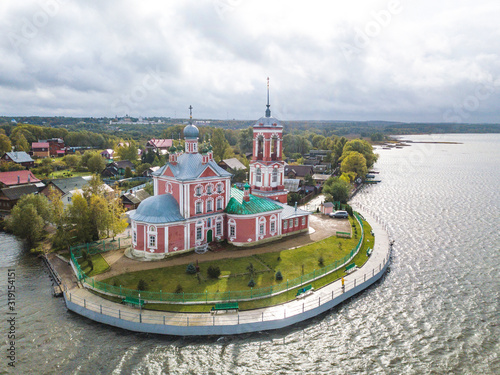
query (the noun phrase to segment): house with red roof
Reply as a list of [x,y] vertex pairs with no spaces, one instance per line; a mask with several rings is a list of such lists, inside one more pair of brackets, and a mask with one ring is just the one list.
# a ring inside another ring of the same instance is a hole
[[172,146],[174,140],[170,139],[152,139],[147,142],[146,146],[146,150],[150,151],[151,150],[160,154],[164,154],[168,153],[168,149]]
[[35,176],[31,171],[27,170],[22,170],[18,171],[0,172],[0,188],[4,188],[27,184],[32,184],[41,183],[41,180],[35,177]]
[[32,153],[32,155],[36,158],[45,158],[50,156],[50,147],[48,142],[33,142],[31,147]]

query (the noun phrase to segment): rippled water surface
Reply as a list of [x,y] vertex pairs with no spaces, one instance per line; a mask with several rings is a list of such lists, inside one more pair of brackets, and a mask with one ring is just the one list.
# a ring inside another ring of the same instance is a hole
[[0,283],[0,313],[6,318],[6,280],[8,267],[16,268],[17,298],[17,366],[14,372],[7,369],[5,355],[6,328],[1,329],[2,358],[0,372],[43,374],[282,374],[377,374],[500,374],[500,267],[499,263],[500,243],[500,135],[445,135],[441,136],[413,136],[407,138],[417,141],[455,141],[463,144],[417,144],[402,149],[378,150],[380,157],[376,167],[381,184],[367,187],[354,198],[353,202],[373,212],[390,227],[395,242],[392,262],[388,273],[381,281],[346,303],[315,319],[281,331],[226,337],[187,339],[137,334],[97,324],[66,311],[62,299],[51,298],[51,281],[39,260],[26,254],[14,237],[0,234]]

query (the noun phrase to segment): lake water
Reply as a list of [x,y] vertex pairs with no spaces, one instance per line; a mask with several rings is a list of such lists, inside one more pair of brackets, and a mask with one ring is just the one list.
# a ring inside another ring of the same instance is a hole
[[[417,141],[455,141],[463,144],[416,144],[402,149],[376,150],[381,155],[375,168],[382,183],[364,188],[352,201],[369,209],[388,225],[395,240],[392,261],[388,272],[382,280],[346,303],[315,319],[284,330],[229,337],[187,339],[133,333],[92,322],[67,311],[62,300],[51,297],[51,282],[42,263],[22,250],[20,243],[11,236],[0,234],[0,312],[2,316],[0,373],[33,374],[343,374],[500,374],[500,368],[500,170],[500,135],[457,135],[404,137]],[[14,268],[16,275],[16,349],[17,361],[15,370],[7,368],[7,305],[6,288],[8,268]]]

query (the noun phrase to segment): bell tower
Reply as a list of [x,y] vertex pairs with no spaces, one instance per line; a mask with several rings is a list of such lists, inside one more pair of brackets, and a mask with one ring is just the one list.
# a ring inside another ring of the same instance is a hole
[[282,159],[283,149],[283,127],[277,119],[271,116],[269,96],[269,77],[267,80],[267,108],[265,112],[265,117],[261,117],[253,126],[253,156],[250,165],[250,183],[253,195],[264,197],[283,203],[287,202],[287,192],[284,187],[284,163]]

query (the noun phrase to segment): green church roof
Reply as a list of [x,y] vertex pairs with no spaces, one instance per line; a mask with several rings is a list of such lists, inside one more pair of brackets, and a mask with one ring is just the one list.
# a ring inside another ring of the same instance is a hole
[[236,188],[231,188],[231,198],[228,203],[225,212],[229,214],[246,215],[256,214],[264,212],[279,210],[284,209],[281,206],[266,198],[257,197],[250,194],[250,199],[248,203],[243,200],[244,192]]

